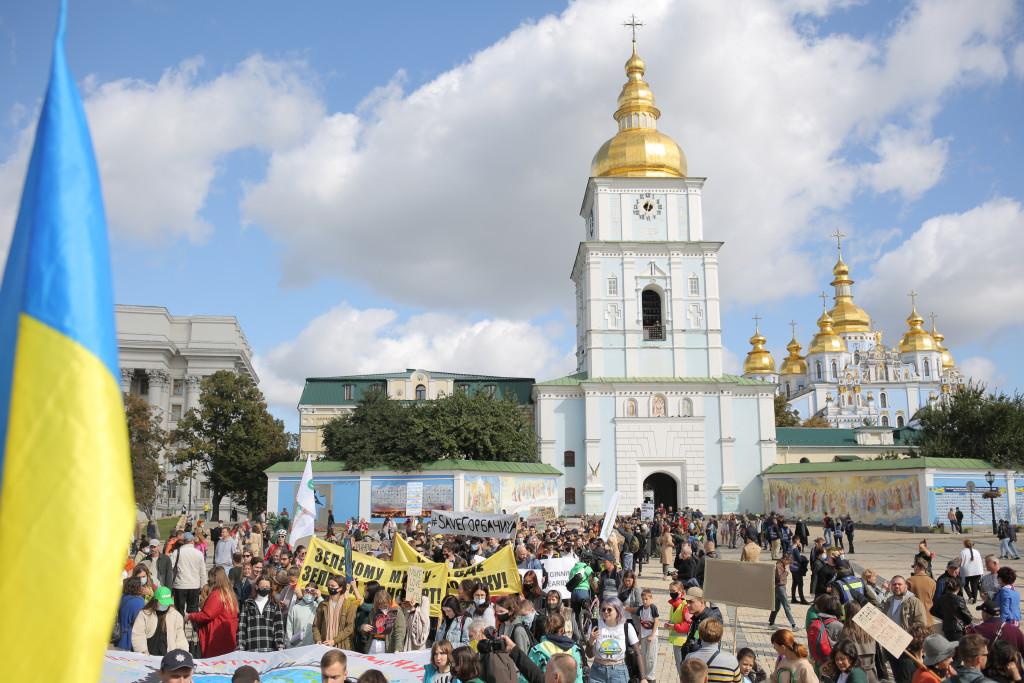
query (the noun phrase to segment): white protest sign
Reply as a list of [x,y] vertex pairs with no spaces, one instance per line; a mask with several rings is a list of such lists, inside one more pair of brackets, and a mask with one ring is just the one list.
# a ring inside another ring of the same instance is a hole
[[602,527],[599,536],[603,541],[607,541],[614,526],[618,504],[622,493],[615,491],[612,496],[608,510],[606,511]]
[[901,655],[912,640],[912,636],[899,625],[894,622],[883,612],[869,604],[865,604],[853,618],[853,621],[872,637],[886,650],[897,659]]
[[649,521],[653,521],[655,507],[653,503],[645,503],[641,505],[641,520]]
[[432,514],[431,534],[446,534],[484,537],[493,538],[515,538],[517,530],[518,515],[513,513],[508,515],[447,511],[435,509]]

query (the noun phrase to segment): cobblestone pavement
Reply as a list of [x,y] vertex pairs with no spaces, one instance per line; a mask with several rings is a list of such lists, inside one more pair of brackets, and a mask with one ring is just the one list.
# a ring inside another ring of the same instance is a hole
[[[961,535],[858,530],[854,539],[855,552],[851,553],[847,547],[846,557],[852,564],[858,576],[864,568],[873,568],[886,580],[897,574],[907,576],[920,539],[926,539],[930,551],[935,554],[933,561],[933,573],[937,576],[944,571],[946,562],[959,556],[965,538],[970,538],[981,555],[994,554],[999,556],[999,542],[991,532]],[[719,605],[726,622],[722,649],[731,652],[747,646],[757,652],[759,662],[769,674],[773,671],[776,656],[769,639],[776,628],[788,628],[784,611],[778,615],[775,627],[768,627],[768,611],[747,608],[738,608],[736,647],[732,647],[733,625],[725,605]],[[669,611],[668,598],[668,580],[662,578],[661,564],[645,565],[638,582],[643,587],[652,589],[659,613],[663,615],[660,623],[665,623]],[[672,652],[667,640],[667,631],[661,629],[656,679],[660,683],[674,683],[677,679]],[[797,639],[806,639],[804,624],[807,609],[805,605],[791,604],[793,615],[800,629]],[[739,560],[739,549],[718,548],[721,559]],[[1024,571],[1024,561],[1001,560],[1002,564],[1013,567],[1019,572]],[[761,553],[761,562],[772,562],[770,552],[766,550]],[[810,580],[808,575],[804,580],[804,591],[807,598],[812,599],[808,589]],[[820,529],[811,528],[811,539],[819,536]]]

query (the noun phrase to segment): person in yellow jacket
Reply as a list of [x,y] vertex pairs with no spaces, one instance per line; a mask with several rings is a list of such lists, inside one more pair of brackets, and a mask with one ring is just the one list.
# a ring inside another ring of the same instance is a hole
[[685,655],[683,647],[687,640],[690,627],[691,616],[686,608],[686,603],[683,583],[676,581],[669,583],[669,597],[670,613],[665,627],[669,630],[668,640],[672,648],[676,666],[678,671]]

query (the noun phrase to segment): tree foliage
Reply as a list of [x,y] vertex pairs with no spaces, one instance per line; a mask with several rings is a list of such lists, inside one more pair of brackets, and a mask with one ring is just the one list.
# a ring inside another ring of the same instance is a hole
[[987,460],[999,466],[1018,468],[1024,466],[1024,396],[1016,392],[1013,396],[1002,393],[989,395],[984,384],[971,384],[952,392],[948,406],[938,405],[923,408],[917,415],[920,426],[915,438],[915,444],[921,456],[971,458]]
[[794,409],[790,407],[785,396],[781,393],[777,393],[774,398],[775,427],[795,427],[800,426],[800,418],[798,412]]
[[831,426],[823,416],[819,415],[813,415],[802,422],[799,426],[806,428],[830,428]]
[[162,477],[158,461],[160,453],[168,442],[168,435],[161,425],[161,420],[154,409],[143,399],[131,391],[125,398],[125,406],[136,507],[146,512],[155,504],[158,488]]
[[438,399],[403,402],[390,400],[382,390],[376,389],[365,394],[352,413],[329,421],[323,428],[325,459],[345,462],[348,469],[359,470],[381,465],[400,471],[413,471],[427,463],[444,459],[537,462],[536,437],[519,403],[511,396],[495,398],[482,391],[469,395],[460,391]]
[[179,445],[174,461],[191,469],[198,467],[205,473],[212,491],[212,507],[216,515],[224,496],[230,495],[242,498],[246,507],[254,513],[265,508],[267,483],[264,469],[277,462],[296,459],[298,452],[292,447],[282,421],[276,419],[269,413],[262,393],[248,377],[228,371],[218,371],[203,381],[198,409],[190,409],[179,422],[173,438]]

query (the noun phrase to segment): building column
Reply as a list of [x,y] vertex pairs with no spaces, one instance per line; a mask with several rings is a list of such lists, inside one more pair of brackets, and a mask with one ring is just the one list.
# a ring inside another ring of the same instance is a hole
[[131,385],[135,374],[133,369],[121,369],[121,382],[122,392],[125,394],[129,393],[131,389]]
[[185,378],[186,389],[184,411],[199,407],[199,399],[201,392],[201,386],[202,378],[200,375],[188,374]]

